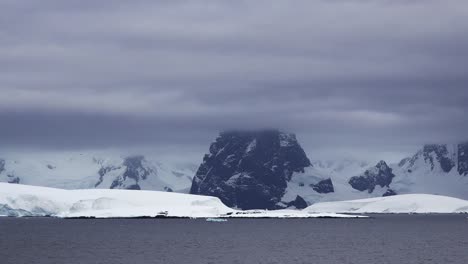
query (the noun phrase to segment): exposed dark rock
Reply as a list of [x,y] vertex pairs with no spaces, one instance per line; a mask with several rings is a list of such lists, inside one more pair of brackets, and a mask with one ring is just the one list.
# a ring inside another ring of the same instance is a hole
[[[130,190],[141,190],[140,186],[137,184],[131,184],[133,185],[126,186],[125,189]],[[117,187],[118,186],[111,186],[111,189],[113,189]],[[114,183],[115,182],[111,183],[114,184]]]
[[444,172],[450,172],[453,167],[455,166],[455,162],[449,157],[448,156],[448,152],[447,145],[443,144],[442,145],[438,144],[428,144],[430,145],[425,145],[422,151],[423,151],[423,156],[426,162],[429,162],[431,165],[431,169],[433,170],[435,165],[434,154],[436,157],[436,161],[440,162],[440,166]]
[[128,157],[124,159],[123,165],[126,166],[126,170],[123,175],[124,175],[124,178],[132,178],[136,180],[145,179],[153,172],[153,170],[144,166],[143,167],[144,156],[131,156],[133,157]]
[[409,157],[402,159],[398,164],[399,167],[402,167],[408,163],[411,159],[412,158]]
[[388,189],[382,196],[384,197],[397,195],[397,193],[391,189]]
[[303,209],[307,207],[308,205],[307,203],[301,196],[297,195],[295,200],[288,203],[287,202],[287,207],[294,207],[298,209]]
[[458,145],[458,170],[459,174],[464,176],[468,175],[468,142],[466,142]]
[[310,188],[311,186],[316,192],[324,194],[325,193],[329,193],[334,192],[334,187],[332,182],[330,178],[322,180],[316,184],[310,184]]
[[373,192],[376,186],[385,187],[389,187],[390,184],[395,176],[392,171],[384,161],[380,161],[376,166],[372,168],[365,171],[363,175],[353,177],[349,180],[349,184],[356,190],[363,191],[367,190],[370,194]]
[[115,170],[119,169],[122,167],[106,166],[105,167],[101,167],[98,172],[99,176],[99,178],[96,184],[95,183],[95,187],[99,186],[103,181],[105,175],[109,172]]
[[[123,164],[126,168],[123,174],[119,177],[113,181],[110,187],[111,189],[118,188],[130,189],[137,190],[141,189],[138,183],[140,180],[144,180],[152,173],[154,173],[153,169],[147,167],[143,165],[144,160],[144,156],[133,156],[125,158]],[[133,179],[136,183],[126,186],[124,182],[128,179]]]
[[210,147],[210,153],[205,156],[193,180],[190,193],[207,195],[219,197],[226,205],[243,209],[274,209],[284,194],[287,184],[294,172],[304,172],[304,168],[312,165],[297,141],[295,135],[283,133],[276,130],[266,130],[264,131],[240,132],[223,132]]
[[169,187],[165,186],[167,187],[164,187],[164,190],[167,192],[173,192],[173,189]]
[[5,160],[4,159],[0,159],[0,173],[2,173],[5,169]]
[[11,175],[7,175],[8,183],[19,184],[20,182],[20,178],[16,176],[9,174]]
[[48,169],[52,170],[56,168],[56,167],[49,164],[47,166]]

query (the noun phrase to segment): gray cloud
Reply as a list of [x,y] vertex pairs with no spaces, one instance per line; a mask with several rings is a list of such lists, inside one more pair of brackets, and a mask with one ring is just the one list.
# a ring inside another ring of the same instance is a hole
[[137,3],[128,1],[19,1],[7,0],[0,4],[0,143],[7,147],[72,148],[180,145],[203,149],[220,129],[247,129],[277,127],[296,132],[309,153],[347,149],[374,153],[384,151],[407,152],[422,143],[465,140],[468,126],[468,64],[468,3],[462,0],[330,1],[141,1]]

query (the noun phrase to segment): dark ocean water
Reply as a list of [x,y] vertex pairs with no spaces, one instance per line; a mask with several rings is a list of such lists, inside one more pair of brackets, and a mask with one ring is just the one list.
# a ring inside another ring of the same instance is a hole
[[61,263],[65,264],[106,263],[290,263],[357,263],[361,264],[388,263],[429,263],[446,264],[451,263],[468,264],[468,220],[466,215],[434,215],[430,216],[410,215],[381,215],[371,219],[237,219],[222,223],[207,222],[203,220],[175,219],[121,219],[95,220],[39,218],[0,218],[0,264],[18,263]]

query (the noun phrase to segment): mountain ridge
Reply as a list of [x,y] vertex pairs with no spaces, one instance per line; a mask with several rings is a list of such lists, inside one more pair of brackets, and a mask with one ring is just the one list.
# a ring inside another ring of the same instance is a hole
[[[92,153],[59,153],[52,155],[44,155],[40,153],[35,156],[21,157],[0,156],[0,182],[17,183],[71,189],[97,188],[102,189],[132,189],[170,191],[186,193],[191,192],[197,174],[200,170],[206,174],[210,168],[203,168],[204,161],[218,156],[221,160],[214,163],[220,167],[210,172],[218,178],[220,172],[228,172],[224,179],[212,179],[211,189],[232,188],[231,192],[207,193],[212,195],[224,197],[226,203],[233,207],[245,208],[256,207],[274,209],[291,207],[300,208],[319,202],[368,198],[401,194],[422,193],[438,194],[468,199],[468,145],[466,141],[454,144],[426,144],[413,154],[395,163],[388,163],[384,160],[376,164],[356,159],[311,160],[299,144],[295,135],[274,130],[264,130],[255,132],[230,131],[220,133],[221,141],[210,145],[209,151],[202,164],[188,163],[178,166],[169,161],[161,162],[156,158],[142,155],[107,155]],[[249,206],[236,201],[244,199],[241,191],[236,195],[238,188],[249,193],[246,200],[261,198],[262,202],[257,205]],[[254,170],[262,172],[254,177],[249,173]],[[261,134],[267,134],[266,139],[257,138]],[[238,136],[240,132],[243,136],[241,141]]]

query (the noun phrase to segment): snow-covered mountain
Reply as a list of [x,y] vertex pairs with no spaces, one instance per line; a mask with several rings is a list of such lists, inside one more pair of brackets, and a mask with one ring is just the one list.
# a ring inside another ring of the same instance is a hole
[[222,133],[210,147],[210,153],[205,156],[192,185],[191,193],[216,196],[229,205],[241,208],[277,208],[293,206],[300,208],[318,202],[335,201],[390,196],[398,194],[424,193],[451,196],[468,200],[468,143],[435,145],[426,145],[412,157],[406,158],[397,164],[388,164],[383,160],[373,164],[368,162],[350,159],[327,161],[309,161],[294,135],[276,131],[258,132],[238,132]]
[[[114,153],[99,153],[59,152],[19,155],[0,155],[0,182],[16,183],[67,189],[132,189],[169,191],[216,196],[229,206],[245,209],[273,209],[289,207],[303,208],[318,202],[348,200],[417,193],[435,194],[468,199],[468,143],[451,144],[425,145],[413,155],[403,159],[398,163],[390,164],[385,161],[369,162],[350,158],[327,161],[321,160],[310,161],[294,135],[274,130],[269,131],[225,132],[220,134],[199,166],[194,163],[182,163],[139,155],[118,155]],[[308,150],[312,157],[314,150]]]
[[33,155],[17,156],[0,159],[0,182],[18,183],[32,185],[71,189],[97,188],[102,189],[134,189],[187,192],[196,169],[195,164],[165,163],[158,162],[140,155],[132,156],[121,156],[113,154],[100,155],[87,153],[49,153]]
[[392,165],[395,177],[389,187],[398,194],[415,193],[421,192],[444,195],[448,195],[464,199],[468,199],[468,167],[467,165],[468,143],[462,143],[458,144],[434,144],[426,145],[411,157],[406,158],[397,164]]
[[229,206],[244,209],[276,209],[291,206],[302,208],[306,207],[309,201],[304,201],[302,195],[317,196],[334,191],[333,184],[330,179],[316,171],[298,142],[294,134],[285,133],[275,130],[267,130],[263,131],[242,131],[224,132],[219,135],[215,142],[211,144],[209,153],[205,156],[194,178],[190,193],[214,196],[218,197]]

